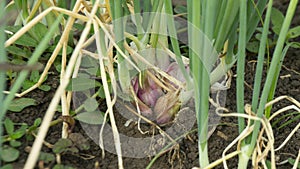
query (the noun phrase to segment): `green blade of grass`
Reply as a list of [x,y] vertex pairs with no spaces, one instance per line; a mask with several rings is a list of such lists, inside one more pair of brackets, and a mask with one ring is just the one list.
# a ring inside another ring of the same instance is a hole
[[[236,88],[237,111],[239,113],[243,114],[244,112],[244,81],[245,61],[245,57],[246,41],[247,21],[247,8],[246,1],[242,0],[240,0],[240,9],[239,20],[240,22],[239,27],[239,31],[238,50],[237,71]],[[239,127],[239,131],[240,133],[244,130],[245,126],[243,118],[239,117],[238,120]]]
[[[262,35],[260,43],[258,57],[256,69],[254,85],[252,100],[252,109],[254,113],[255,111],[256,113],[257,109],[259,98],[261,87],[262,76],[264,59],[268,37],[269,27],[271,15],[271,10],[272,6],[270,5],[268,5],[265,22],[264,22]],[[270,1],[269,3],[271,3]]]
[[[269,95],[267,100],[268,102],[272,100],[273,100],[275,94],[278,78],[281,69],[277,69],[275,73],[275,74],[272,84]],[[278,67],[282,68],[281,67],[283,63],[283,60],[288,50],[293,44],[294,43],[288,43],[283,50],[282,55],[281,53],[281,58],[279,63],[278,66]],[[272,105],[268,107],[267,107],[265,111],[265,114],[266,118],[269,118],[271,113]]]
[[152,32],[151,30],[154,23],[153,24],[156,15],[159,13],[161,13],[161,9],[162,9],[164,3],[163,2],[165,1],[154,1],[153,4],[152,12],[146,15],[149,15],[149,22],[146,29],[146,33],[143,38],[142,41],[142,42],[144,45],[148,43],[149,41],[149,33]]
[[120,52],[124,52],[124,32],[125,28],[124,27],[124,23],[123,23],[125,18],[124,15],[124,10],[122,6],[122,0],[117,0],[113,1],[110,1],[112,13],[113,22],[113,26],[114,30],[115,38],[116,43],[121,51],[117,50],[117,57],[119,65],[118,66],[118,71],[120,86],[124,93],[129,93],[130,80],[130,76],[128,71],[127,64],[126,60],[124,58],[120,53]]
[[217,37],[216,38],[215,46],[217,51],[219,52],[222,48],[224,43],[228,37],[229,32],[233,29],[235,29],[233,26],[234,22],[237,22],[236,19],[237,14],[239,10],[239,2],[238,2],[235,0],[228,0],[226,6],[222,8],[226,8],[225,12],[223,15],[223,19],[221,20],[221,24],[216,23],[218,24],[216,25],[220,25],[220,28],[216,27],[215,33]]
[[176,56],[176,61],[178,64],[181,71],[182,72],[185,79],[187,83],[187,88],[188,90],[191,89],[192,85],[191,79],[190,78],[186,70],[185,71],[185,66],[182,60],[177,36],[176,31],[173,15],[173,11],[171,0],[167,0],[166,3],[166,7],[165,5],[167,15],[168,25],[168,29],[171,41],[172,47]]
[[259,22],[264,9],[268,1],[269,0],[259,0],[256,5],[254,1],[255,0],[249,0],[248,3],[248,7],[247,24],[248,22],[247,30],[247,42],[249,41],[256,29]]
[[[272,59],[269,71],[268,72],[265,84],[262,93],[257,112],[257,116],[260,118],[263,116],[265,104],[267,103],[267,101],[271,88],[273,80],[273,79],[279,77],[274,77],[277,69],[281,69],[278,66],[282,57],[282,52],[285,41],[286,36],[288,32],[289,28],[297,6],[298,0],[291,0],[289,6],[287,10],[287,13],[282,26],[274,53]],[[255,120],[253,134],[251,137],[251,141],[250,146],[247,152],[249,156],[253,151],[255,147],[260,127],[260,122]],[[273,2],[274,1],[270,0],[269,3]]]
[[141,12],[140,5],[140,0],[135,0],[133,1],[134,5],[134,15],[136,23],[137,28],[137,32],[139,40],[141,40],[143,32],[144,32],[143,28],[142,23],[140,12]]
[[[6,39],[5,31],[6,20],[4,19],[5,17],[5,1],[1,1],[0,4],[0,63],[5,63],[7,60],[7,56],[5,50],[4,44]],[[6,87],[6,75],[5,71],[0,71],[0,102],[3,103],[4,97],[4,93],[1,91],[4,91]],[[2,120],[5,115],[4,106],[3,104],[0,104],[0,152],[2,152],[2,133],[3,135],[2,128]]]
[[204,25],[201,24],[205,23],[200,19],[202,11],[201,10],[201,1],[194,1],[188,2],[189,10],[193,11],[187,13],[193,15],[187,17],[191,20],[188,26],[190,26],[189,30],[192,36],[188,36],[191,38],[191,42],[190,46],[191,50],[190,57],[192,62],[191,68],[194,81],[195,99],[196,114],[198,127],[198,141],[199,163],[202,168],[203,167],[207,166],[209,163],[207,145],[208,115],[208,96],[210,83],[208,73],[203,62],[206,62],[200,59],[204,59],[204,52],[200,49],[203,49],[204,45],[204,36],[201,36],[200,30],[203,30]]

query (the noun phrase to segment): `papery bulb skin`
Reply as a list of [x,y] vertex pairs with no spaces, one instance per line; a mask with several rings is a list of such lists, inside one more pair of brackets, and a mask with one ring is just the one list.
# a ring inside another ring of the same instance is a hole
[[158,99],[154,108],[154,112],[156,116],[156,122],[159,124],[164,124],[172,120],[172,119],[179,110],[181,105],[181,104],[178,98],[178,93],[173,91],[174,92],[169,92]]
[[[185,81],[183,74],[180,69],[178,64],[176,62],[172,62],[167,69],[166,72],[173,77],[182,82],[186,82]],[[189,71],[189,66],[187,65],[186,64],[185,69],[188,73]]]
[[138,102],[140,103],[138,103],[140,111],[143,116],[150,117],[154,114],[153,113],[152,109],[140,101]]
[[133,88],[135,94],[137,94],[139,89],[138,78],[139,77],[134,77],[131,81]]

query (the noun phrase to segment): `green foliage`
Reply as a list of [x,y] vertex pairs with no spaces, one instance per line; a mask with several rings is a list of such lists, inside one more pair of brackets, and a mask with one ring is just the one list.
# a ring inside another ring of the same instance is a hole
[[178,5],[176,7],[175,5],[174,12],[177,14],[186,14],[187,12],[187,7],[186,6]]
[[97,110],[89,112],[84,112],[76,115],[75,118],[75,119],[88,124],[93,124],[97,125],[102,124],[104,119],[103,118],[103,112],[101,112]]
[[39,161],[42,161],[46,163],[54,162],[55,160],[55,156],[54,155],[50,153],[40,152],[39,159]]
[[[271,18],[272,25],[271,28],[274,34],[274,36],[269,36],[268,39],[268,43],[267,50],[268,50],[276,45],[281,28],[284,20],[284,16],[282,12],[277,9],[273,7],[272,9]],[[300,48],[300,43],[295,41],[294,39],[300,36],[300,26],[295,26],[297,27],[290,28],[286,36],[286,43],[292,43],[291,47],[296,48]],[[246,49],[251,52],[254,53],[258,53],[259,47],[259,43],[261,39],[261,35],[262,31],[261,27],[258,27],[255,35],[248,43]],[[271,32],[268,33],[271,35]]]
[[78,149],[75,147],[73,145],[72,141],[68,139],[64,139],[62,138],[58,140],[54,145],[52,151],[57,154],[69,152],[74,153],[78,153]]
[[29,98],[16,98],[18,99],[14,99],[10,104],[8,108],[9,111],[15,112],[19,112],[23,110],[25,108],[31,106],[33,106],[37,105],[36,100]]
[[[50,46],[49,47],[46,51],[50,53],[54,53],[53,52],[55,49],[57,45],[57,43],[54,44]],[[66,54],[69,55],[73,52],[73,48],[71,46],[67,46],[67,50]],[[62,50],[57,54],[61,56],[62,54]]]
[[5,165],[0,167],[0,169],[13,169],[13,165],[11,164],[7,164]]
[[[284,18],[284,14],[283,16],[282,12],[275,8],[272,9],[272,14],[271,18],[272,24],[273,25],[272,28],[273,32],[278,36],[280,32],[281,28],[283,24]],[[295,41],[294,38],[296,38],[300,36],[300,26],[296,26],[296,27],[289,28],[288,32],[286,36],[286,43],[291,43]],[[295,48],[299,48],[299,47],[295,45],[296,46],[291,46]],[[273,40],[276,41],[277,41],[277,37]],[[298,43],[299,45],[299,42],[295,42]]]
[[88,150],[90,147],[90,143],[89,145],[88,141],[82,134],[78,133],[71,133],[69,136],[69,138],[78,149],[82,151],[83,150]]
[[[31,72],[29,79],[26,79],[23,84],[22,87],[22,91],[24,91],[28,89],[34,85],[38,82],[40,78],[40,74],[39,71],[35,70]],[[40,90],[47,91],[51,90],[51,87],[48,85],[43,84],[38,87]],[[46,76],[43,81],[43,82],[47,80],[47,76]]]
[[26,134],[26,138],[29,140],[30,140],[32,136],[31,133],[36,131],[36,130],[39,126],[41,122],[41,118],[37,118],[32,126],[28,126],[28,125],[23,123],[17,130],[15,130],[15,126],[19,126],[19,124],[16,124],[12,122],[9,118],[6,118],[4,122],[4,128],[7,134],[8,135],[2,136],[2,141],[5,142],[9,142],[10,146],[14,147],[18,147],[21,145],[21,141],[16,141],[21,138]]
[[57,141],[54,145],[52,149],[53,152],[57,154],[66,153],[77,153],[81,150],[87,150],[91,147],[90,146],[86,138],[85,138],[79,133],[71,133],[69,136],[69,138],[65,139],[62,138]]
[[284,20],[284,16],[278,9],[274,8],[272,8],[271,19],[272,24],[273,24],[272,28],[273,32],[277,35],[279,35],[282,25],[282,24]]
[[[289,158],[288,157],[288,162],[292,165],[294,165],[296,161],[295,159]],[[295,166],[299,169],[300,169],[300,163],[297,164],[299,165]]]
[[5,145],[2,149],[2,151],[0,155],[1,160],[5,161],[6,162],[12,162],[16,160],[17,158],[18,160],[19,154],[20,154],[18,150],[12,147],[6,146]]
[[[18,45],[22,46],[20,48],[22,49],[24,47],[38,47],[36,46],[40,43],[39,42],[36,38],[31,35],[35,33],[34,32],[30,33],[26,32],[28,33],[23,34],[19,39],[14,42],[14,45]],[[13,33],[13,34],[7,34],[9,39],[10,37],[21,29],[23,27],[20,25],[16,25],[14,26],[8,26],[7,25],[6,30],[8,30]]]
[[8,135],[3,141],[8,141],[15,140],[20,138],[26,134],[26,130],[28,127],[28,125],[26,124],[21,125],[21,127],[19,127],[16,131],[15,128],[15,124],[8,118],[6,118],[4,122],[4,127]]
[[90,89],[101,86],[101,84],[95,80],[93,79],[89,79],[81,77],[77,77],[79,78],[75,78],[71,79],[69,84],[66,89],[66,90],[71,91],[82,91]]
[[[272,123],[272,127],[275,127],[278,123],[283,122],[283,124],[282,124],[278,127],[277,128],[278,130],[296,121],[300,119],[300,115],[299,112],[291,112],[289,113],[284,115],[278,118],[277,120]],[[289,118],[292,117],[294,118]],[[287,119],[289,120],[286,120]]]
[[[39,22],[40,23],[38,23],[32,27],[31,28],[28,32],[29,35],[30,33],[31,37],[32,37],[38,42],[42,41],[43,37],[45,36],[45,32],[48,32],[48,27],[47,29],[46,25],[43,24]],[[24,46],[26,46],[25,44]]]
[[97,99],[91,98],[89,98],[85,100],[83,104],[84,105],[84,109],[89,112],[94,111],[97,109],[99,104],[98,103],[96,100]]
[[26,138],[28,141],[35,139],[34,138],[32,134],[33,132],[37,132],[36,131],[40,125],[42,120],[40,119],[42,118],[37,118],[36,120],[35,118],[34,124],[27,129]]

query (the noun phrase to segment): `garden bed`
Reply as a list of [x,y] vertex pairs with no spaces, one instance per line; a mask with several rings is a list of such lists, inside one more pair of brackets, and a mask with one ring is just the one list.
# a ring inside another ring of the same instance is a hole
[[[66,166],[77,168],[113,169],[118,167],[118,159],[116,155],[109,152],[105,152],[105,157],[102,159],[102,153],[98,143],[95,143],[86,133],[79,122],[76,122],[75,126],[71,133],[79,133],[85,137],[90,147],[86,150],[81,150],[71,153],[71,151],[61,155],[61,163]],[[195,124],[191,132],[179,141],[179,147],[172,149],[161,156],[154,162],[152,168],[160,168],[164,169],[173,168],[190,168],[199,166],[197,132]],[[38,117],[43,118],[46,111],[55,91],[59,84],[59,74],[53,67],[45,83],[51,87],[50,92],[46,92],[36,89],[25,96],[38,101],[37,105],[28,107],[17,113],[8,112],[6,116],[10,118],[15,123],[26,123],[31,126]],[[300,99],[300,50],[290,49],[285,58],[275,94],[275,98],[283,95],[287,95],[299,101]],[[208,148],[210,160],[212,162],[221,158],[223,151],[238,135],[237,117],[223,117],[208,141]],[[279,169],[291,168],[292,166],[286,159],[291,158],[296,159],[300,146],[300,131],[298,130],[284,147],[276,153],[276,162]],[[130,123],[128,127],[124,126],[127,120],[120,114],[116,110],[115,115],[118,128],[120,133],[128,136],[137,138],[144,137],[150,137],[154,134],[159,134],[159,132],[149,125],[142,124],[142,130],[151,132],[142,136],[136,124]],[[245,76],[245,103],[251,104],[253,80],[255,73],[256,59],[255,54],[249,53],[246,59]],[[278,128],[285,122],[280,122],[273,126],[273,130],[275,139],[275,149],[283,142],[293,129],[300,121],[299,119],[282,128]],[[19,158],[11,164],[16,168],[23,168],[33,142],[24,137],[19,140],[23,143],[18,149],[20,153]],[[154,156],[142,158],[131,158],[123,157],[124,168],[138,169],[147,167]],[[227,90],[226,103],[226,107],[231,112],[236,111],[236,99],[235,76],[233,76],[231,87]],[[61,123],[50,127],[45,141],[53,145],[61,138]],[[35,168],[47,167],[52,168],[56,161],[40,161]],[[238,163],[238,157],[227,160],[228,168],[236,168]],[[290,102],[284,100],[277,103],[273,106],[275,111],[290,104]],[[294,23],[298,25],[300,21],[300,10],[298,5],[298,9],[295,15]],[[41,152],[49,153],[54,155],[52,149],[44,145]],[[101,101],[99,109],[105,111],[106,109],[105,101]],[[277,4],[279,9],[285,10],[287,3]],[[58,112],[54,115],[54,120],[60,118],[61,114]],[[233,75],[236,75],[236,68],[232,67]],[[235,145],[227,154],[236,150]],[[290,115],[287,120],[297,116],[295,115]],[[223,168],[222,163],[215,168]],[[266,64],[265,67],[264,76],[266,71]]]

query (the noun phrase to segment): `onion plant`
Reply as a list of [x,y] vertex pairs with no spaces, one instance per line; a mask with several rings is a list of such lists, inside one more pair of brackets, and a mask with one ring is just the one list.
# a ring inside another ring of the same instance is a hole
[[[244,63],[245,57],[245,45],[252,35],[260,18],[257,13],[261,13],[267,1],[260,1],[256,4],[252,1],[235,1],[231,0],[219,2],[212,0],[213,1],[206,0],[208,1],[188,1],[188,5],[189,35],[189,45],[191,49],[189,55],[191,62],[191,68],[194,82],[195,96],[196,111],[198,123],[198,132],[199,162],[201,167],[206,167],[209,163],[207,151],[207,136],[208,114],[209,102],[208,104],[210,84],[216,82],[236,61]],[[225,57],[220,58],[221,64],[217,65],[213,71],[211,65],[215,64],[216,58],[207,49],[211,44],[219,54],[223,51]],[[238,71],[238,78],[243,79],[243,65],[241,64],[241,66]],[[204,35],[201,36],[193,27],[199,28]],[[240,129],[243,129],[243,121],[239,120]],[[238,51],[235,50],[235,46],[238,40],[239,46]],[[239,95],[239,101],[242,100],[243,95]],[[246,20],[251,23],[249,25],[245,24]],[[195,53],[195,48],[201,52]],[[248,7],[249,13],[244,9]],[[239,32],[239,37],[237,40],[237,35]]]
[[[5,31],[4,33],[5,27],[5,12],[4,14],[5,1],[1,1],[0,4],[0,44],[0,63],[6,62],[7,58],[4,45],[5,41]],[[2,120],[5,115],[4,111],[2,111],[3,109],[3,104],[0,104],[0,152],[2,149]],[[0,71],[0,91],[4,91],[6,87],[6,78],[5,73],[4,71]],[[0,101],[3,102],[4,98],[4,93],[2,92],[0,92]]]
[[[163,33],[157,32],[159,28],[160,21],[163,17],[154,13],[165,13],[171,16],[167,20],[167,29],[169,33],[172,49],[175,55],[175,59],[183,76],[186,83],[186,90],[194,90],[194,95],[197,119],[198,129],[199,162],[201,167],[206,167],[209,163],[207,145],[209,102],[208,103],[211,85],[220,80],[237,60],[237,91],[243,91],[245,55],[246,45],[256,29],[268,0],[254,1],[241,1],[229,0],[220,2],[215,0],[193,1],[188,1],[187,4],[189,60],[189,69],[192,71],[187,74],[185,70],[186,65],[183,64],[178,42],[173,14],[171,1],[144,1],[145,4],[151,5],[153,13],[140,15],[139,13],[135,15],[138,34],[137,38],[143,45],[138,50],[145,49],[145,45],[150,45],[154,48],[158,47],[158,38],[161,38]],[[257,79],[255,85],[255,91],[260,89],[261,70],[262,60],[266,44],[266,33],[268,26],[272,1],[269,1],[268,11],[263,35],[264,39],[261,43],[257,75]],[[122,30],[126,31],[123,25],[124,21],[118,19],[118,25],[114,24],[116,38],[121,51],[123,50],[122,45],[124,37]],[[121,2],[116,1],[111,3],[113,17],[116,19],[123,15],[119,12],[127,9],[121,6]],[[123,71],[119,71],[119,76],[122,90],[128,89],[130,83],[128,77]],[[244,97],[243,92],[237,92],[237,100],[239,100],[237,107],[237,112],[244,113]],[[140,1],[134,1],[134,14],[140,11]],[[244,119],[239,118],[239,131],[241,132],[245,129]],[[255,103],[258,99],[259,95],[255,92],[253,99],[254,107],[259,103]],[[157,93],[152,96],[157,102],[162,94]],[[137,94],[140,99],[148,106],[153,104],[147,104],[147,100],[143,97]],[[138,82],[145,82],[145,76],[139,76]],[[240,154],[241,164],[244,164],[244,153]],[[257,132],[259,128],[259,122],[255,122],[255,131]],[[261,109],[264,107],[260,107],[257,116],[262,118]],[[140,19],[141,15],[148,22],[146,23]],[[252,140],[257,137],[257,133],[253,133]],[[247,152],[249,157],[254,147]],[[150,85],[152,91],[158,89]],[[222,52],[223,58],[217,58]],[[118,57],[118,60],[123,61],[122,57]],[[124,70],[120,64],[119,70]],[[144,11],[149,11],[148,6]],[[256,144],[252,141],[251,146]],[[151,29],[152,33],[147,34]],[[263,102],[258,105],[263,106]],[[257,108],[253,108],[254,113]],[[244,147],[249,147],[244,143]],[[146,34],[141,35],[144,31]],[[142,71],[141,74],[145,75]]]
[[[286,52],[284,50],[285,40],[298,2],[297,0],[291,0],[287,11],[286,16],[282,25],[278,40],[273,54],[269,69],[267,73],[267,77],[261,94],[260,99],[258,99],[260,91],[262,72],[263,60],[265,52],[268,31],[270,19],[273,0],[270,0],[269,2],[265,19],[263,31],[258,58],[258,64],[257,64],[252,102],[252,110],[258,118],[263,118],[265,110],[265,106],[269,98],[273,99],[274,95],[270,96],[275,91],[277,79],[279,78],[279,70],[281,69],[281,65]],[[251,156],[257,143],[257,137],[261,126],[260,121],[254,121],[254,127],[253,132],[247,139],[243,141],[242,146],[242,152],[239,156],[239,168],[247,168],[247,163]],[[243,77],[237,80],[238,86],[242,86],[243,81]],[[239,62],[237,67],[240,67],[240,71],[243,71],[243,62]],[[237,105],[239,108],[240,112],[242,112],[242,108],[243,106],[241,102],[238,102]],[[240,34],[240,40],[244,40],[238,42],[240,43],[246,40]],[[241,10],[247,11],[245,5]],[[243,92],[238,91],[237,94],[238,95]],[[272,164],[272,168],[275,167],[273,162]],[[245,126],[240,125],[240,129]],[[240,99],[243,99],[243,96],[240,96]]]
[[[81,56],[84,46],[95,39],[97,50],[94,54],[98,56],[101,69],[101,77],[106,97],[106,101],[113,131],[116,151],[118,156],[119,168],[123,168],[122,155],[120,140],[113,112],[113,105],[116,101],[116,94],[121,91],[126,94],[132,103],[136,105],[140,115],[149,116],[154,116],[157,123],[162,124],[167,123],[188,99],[194,98],[198,135],[199,163],[202,169],[209,165],[207,140],[208,136],[209,99],[211,86],[218,82],[235,63],[237,63],[237,106],[239,131],[242,135],[246,128],[244,118],[244,69],[246,53],[246,46],[256,29],[266,5],[268,3],[267,11],[263,23],[263,27],[255,79],[251,110],[259,120],[249,122],[253,127],[253,132],[245,139],[240,141],[241,149],[239,156],[239,168],[245,168],[255,148],[260,127],[260,123],[264,117],[264,109],[268,99],[272,99],[276,85],[282,60],[289,45],[283,50],[288,29],[297,4],[298,0],[291,0],[278,40],[272,59],[265,84],[261,84],[262,69],[267,41],[272,4],[273,0],[246,1],[242,0],[191,0],[187,1],[187,14],[188,56],[184,57],[181,52],[177,32],[172,0],[135,0],[131,1],[119,0],[101,1],[105,9],[99,9],[100,0],[94,1],[89,4],[85,1],[72,1],[73,11],[67,11],[64,1],[57,1],[61,8],[55,6],[49,7],[51,0],[37,0],[32,4],[25,1],[16,0],[14,6],[21,11],[17,23],[21,23],[28,27],[39,9],[47,9],[46,13],[39,17],[44,19],[48,26],[53,25],[40,43],[35,52],[28,62],[29,65],[35,63],[44,50],[51,37],[56,31],[62,16],[56,19],[60,12],[69,15],[68,22],[65,26],[64,32],[49,61],[48,69],[64,43],[63,52],[65,54],[67,41],[75,20],[80,19],[80,22],[86,22],[85,27],[69,61],[59,87],[47,111],[31,153],[25,167],[32,169],[36,161],[51,120],[61,97],[63,96],[71,76],[76,76],[78,68],[75,62],[80,63]],[[5,97],[0,92],[0,99],[5,101],[0,106],[0,120],[4,115],[8,104],[13,98],[29,71],[22,71],[11,90],[9,95]],[[7,60],[3,44],[0,48],[0,63]],[[4,27],[0,19],[0,43],[4,43]],[[0,71],[0,89],[4,90],[5,74]],[[131,33],[126,24],[132,21],[137,32]],[[107,74],[110,76],[113,92],[109,90]],[[95,36],[90,36],[92,26]],[[4,1],[1,1],[1,8],[4,8]],[[3,18],[3,10],[1,10],[0,17]],[[116,64],[118,71],[113,71]],[[120,90],[115,86],[118,82]],[[32,10],[26,10],[29,5]],[[88,17],[82,15],[79,11],[87,15]],[[261,85],[263,90],[260,95]],[[7,47],[11,44],[7,42]]]

